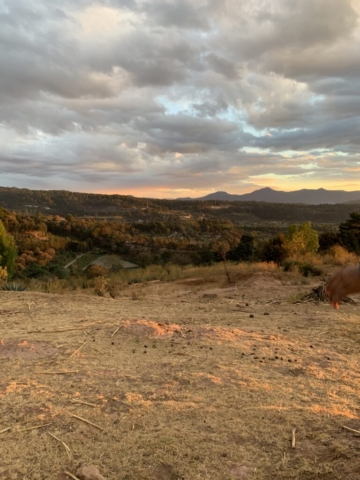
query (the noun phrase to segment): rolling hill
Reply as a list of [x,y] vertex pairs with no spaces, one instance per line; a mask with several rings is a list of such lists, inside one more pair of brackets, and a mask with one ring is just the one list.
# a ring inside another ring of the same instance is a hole
[[[290,192],[278,191],[266,187],[247,194],[238,195],[220,191],[192,200],[198,200],[205,201],[209,200],[230,201],[251,201],[275,203],[299,203],[317,205],[324,204],[355,203],[360,203],[360,191],[352,191],[352,192],[337,190],[326,190],[322,188],[316,190],[312,189],[304,189]],[[181,200],[190,200],[189,198]]]

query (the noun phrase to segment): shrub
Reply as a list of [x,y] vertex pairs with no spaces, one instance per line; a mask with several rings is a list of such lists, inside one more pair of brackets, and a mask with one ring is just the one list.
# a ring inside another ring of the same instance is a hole
[[101,276],[98,276],[94,278],[94,289],[95,293],[99,296],[105,296],[108,290],[107,285],[107,280]]
[[285,260],[282,265],[284,272],[290,272],[299,271],[299,267],[301,263],[301,262],[293,260],[287,259],[289,260]]
[[4,267],[0,266],[0,281],[3,280],[7,280],[8,275],[7,268],[8,267]]
[[314,276],[319,276],[324,272],[317,267],[308,263],[301,263],[299,266],[299,270],[301,274],[305,277]]
[[39,265],[38,263],[34,262],[27,266],[23,271],[23,275],[29,278],[39,278],[44,276],[48,274],[49,272],[47,267]]
[[304,263],[299,261],[291,260],[286,260],[283,264],[283,268],[285,272],[294,272],[298,271],[299,273],[305,277],[314,276],[319,276],[324,272],[316,266],[315,266],[309,263]]
[[26,289],[26,287],[20,284],[14,283],[7,283],[1,287],[1,290],[6,291],[25,291]]
[[355,263],[357,263],[358,260],[356,255],[352,252],[350,252],[343,247],[339,245],[334,245],[329,249],[328,253],[328,257],[332,263],[336,265],[341,266],[348,264]]
[[52,271],[53,274],[59,279],[69,279],[70,275],[70,271],[65,268],[61,266],[56,266]]
[[90,265],[86,270],[86,276],[88,279],[92,279],[98,277],[104,276],[108,273],[108,269],[105,268],[100,265],[93,264],[95,265]]

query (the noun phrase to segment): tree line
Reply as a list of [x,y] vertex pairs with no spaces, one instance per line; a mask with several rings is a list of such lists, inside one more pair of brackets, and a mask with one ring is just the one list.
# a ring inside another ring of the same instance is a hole
[[339,245],[356,254],[360,254],[360,213],[354,212],[335,229],[330,227],[320,232],[308,221],[298,224],[291,224],[283,231],[264,238],[263,231],[239,226],[227,219],[206,218],[182,220],[172,218],[166,221],[153,220],[145,223],[102,220],[95,218],[78,218],[69,213],[65,216],[36,214],[32,215],[9,211],[0,207],[0,278],[17,275],[26,277],[40,276],[45,272],[60,276],[67,276],[68,272],[63,269],[64,263],[78,254],[96,251],[117,254],[144,267],[151,264],[164,264],[168,263],[204,265],[220,261],[259,261],[274,262],[279,265],[283,264],[287,258],[295,258],[306,253],[324,252],[335,245]]

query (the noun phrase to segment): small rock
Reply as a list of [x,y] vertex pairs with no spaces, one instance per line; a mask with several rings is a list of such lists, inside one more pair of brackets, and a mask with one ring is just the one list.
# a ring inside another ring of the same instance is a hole
[[243,466],[237,467],[230,471],[230,474],[237,479],[241,479],[244,480],[249,478],[250,474],[250,469],[246,466],[245,465]]
[[105,479],[100,473],[97,467],[93,465],[83,465],[77,470],[76,475],[80,480],[105,480]]
[[249,315],[250,318],[254,318],[254,315],[252,314]]

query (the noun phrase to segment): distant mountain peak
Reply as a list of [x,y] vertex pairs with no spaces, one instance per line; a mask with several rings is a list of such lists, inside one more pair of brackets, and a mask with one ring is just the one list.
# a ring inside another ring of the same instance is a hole
[[249,193],[240,195],[232,194],[222,191],[212,193],[200,198],[194,200],[209,201],[252,201],[274,203],[282,203],[311,204],[315,205],[324,204],[333,204],[353,202],[354,203],[360,203],[360,191],[349,192],[341,190],[327,190],[323,188],[315,189],[304,189],[288,192],[276,190],[270,187],[265,187]]

